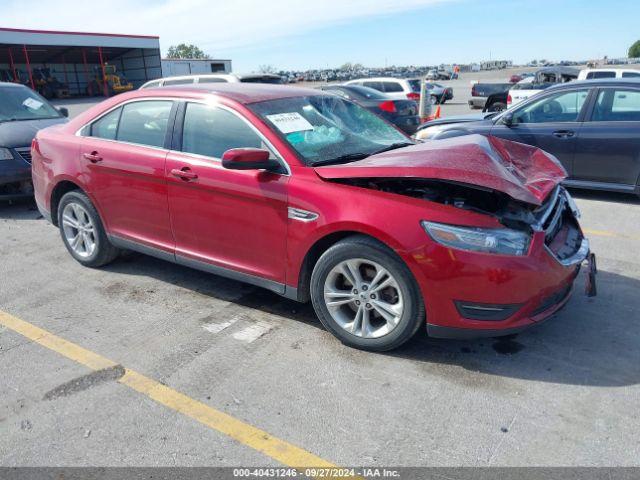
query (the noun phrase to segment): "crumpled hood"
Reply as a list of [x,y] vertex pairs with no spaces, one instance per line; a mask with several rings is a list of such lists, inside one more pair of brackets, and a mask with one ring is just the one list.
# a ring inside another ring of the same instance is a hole
[[5,122],[0,122],[0,147],[16,148],[25,147],[30,147],[32,141],[38,131],[42,129],[50,126],[67,122],[67,118],[61,117],[60,118],[25,120]]
[[490,136],[468,135],[446,139],[427,142],[371,156],[362,160],[343,165],[316,167],[315,172],[324,179],[359,178],[418,178],[448,181],[495,190],[506,194],[514,199],[538,206],[542,204],[551,191],[566,177],[567,173],[555,157],[535,147]]

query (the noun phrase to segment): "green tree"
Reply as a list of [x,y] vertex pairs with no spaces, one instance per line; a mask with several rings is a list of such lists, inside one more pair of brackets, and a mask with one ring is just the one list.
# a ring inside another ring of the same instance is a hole
[[167,53],[167,58],[180,59],[204,59],[208,57],[208,55],[198,47],[192,44],[184,44],[182,43],[175,46],[170,46]]
[[638,40],[629,48],[628,53],[628,57],[631,58],[636,58],[640,57],[640,40]]

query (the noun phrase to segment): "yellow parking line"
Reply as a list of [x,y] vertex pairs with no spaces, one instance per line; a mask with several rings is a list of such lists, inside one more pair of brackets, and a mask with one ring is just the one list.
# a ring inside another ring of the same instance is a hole
[[[226,435],[240,443],[250,447],[270,457],[287,466],[296,468],[311,467],[335,467],[331,463],[305,450],[273,436],[268,433],[185,395],[139,373],[125,368],[125,374],[117,381],[165,406],[193,419],[210,428]],[[0,311],[0,324],[13,331],[69,359],[86,366],[93,370],[100,370],[118,365],[110,360],[7,313]]]
[[608,237],[623,238],[635,240],[640,240],[640,235],[627,234],[614,232],[606,230],[588,229],[583,229],[584,233],[588,235],[601,236]]

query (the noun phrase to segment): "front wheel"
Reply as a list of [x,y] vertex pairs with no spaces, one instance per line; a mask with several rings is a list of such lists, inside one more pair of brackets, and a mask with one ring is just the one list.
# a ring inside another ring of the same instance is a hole
[[384,351],[396,348],[410,339],[424,321],[424,307],[419,289],[409,269],[397,255],[383,245],[366,237],[351,237],[337,243],[325,252],[315,265],[311,279],[311,297],[314,308],[321,322],[330,332],[347,345],[365,350]]
[[107,237],[101,220],[96,209],[87,196],[79,191],[70,191],[63,196],[58,207],[58,224],[63,242],[71,255],[82,265],[90,267],[98,267],[108,264],[118,256],[119,250],[111,244]]

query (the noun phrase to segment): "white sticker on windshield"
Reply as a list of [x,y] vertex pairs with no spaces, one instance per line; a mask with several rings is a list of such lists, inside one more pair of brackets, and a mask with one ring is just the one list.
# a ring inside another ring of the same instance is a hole
[[43,103],[35,99],[31,98],[28,98],[22,102],[23,105],[34,110],[36,110],[42,107]]
[[314,127],[303,117],[297,112],[291,112],[289,113],[285,113],[269,115],[266,116],[281,132],[285,134],[302,131],[313,130]]

